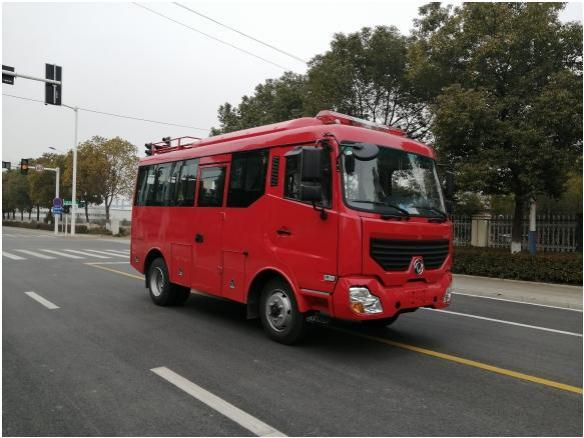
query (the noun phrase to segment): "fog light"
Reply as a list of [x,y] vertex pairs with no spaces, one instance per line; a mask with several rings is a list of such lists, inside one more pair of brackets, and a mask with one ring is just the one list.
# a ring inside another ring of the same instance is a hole
[[349,295],[350,307],[355,313],[370,314],[374,314],[383,312],[382,306],[379,298],[371,294],[369,290],[365,287],[349,287]]
[[443,298],[443,303],[446,304],[450,303],[451,299],[452,292],[452,288],[450,287],[449,286],[446,290],[446,291]]

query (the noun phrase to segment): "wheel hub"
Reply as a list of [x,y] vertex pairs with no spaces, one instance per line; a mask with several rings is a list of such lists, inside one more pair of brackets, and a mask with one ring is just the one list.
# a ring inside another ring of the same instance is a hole
[[268,323],[275,331],[284,331],[290,322],[292,305],[288,296],[282,290],[275,290],[270,296],[267,301],[265,310]]

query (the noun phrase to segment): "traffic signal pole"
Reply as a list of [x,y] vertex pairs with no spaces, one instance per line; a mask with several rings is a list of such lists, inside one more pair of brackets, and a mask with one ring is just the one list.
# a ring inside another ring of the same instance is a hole
[[74,138],[73,149],[73,159],[72,182],[72,194],[71,198],[72,202],[71,209],[72,213],[71,224],[71,234],[73,237],[76,233],[75,232],[77,208],[76,197],[77,173],[77,156],[78,134],[78,107],[73,107],[63,104],[61,105],[73,110],[75,114]]
[[5,70],[3,68],[2,73],[4,75],[11,76],[15,78],[18,77],[26,79],[38,81],[48,83],[54,85],[61,85],[61,81],[54,80],[43,78],[41,78],[14,72],[15,71]]

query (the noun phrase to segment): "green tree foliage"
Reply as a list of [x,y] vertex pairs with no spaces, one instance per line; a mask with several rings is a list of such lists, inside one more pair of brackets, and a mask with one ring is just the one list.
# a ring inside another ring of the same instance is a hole
[[28,180],[26,175],[22,175],[18,170],[12,170],[10,171],[3,172],[2,179],[2,197],[3,195],[2,206],[3,212],[12,212],[14,216],[16,210],[19,210],[21,218],[23,221],[24,212],[32,210],[32,203],[29,194]]
[[308,73],[305,101],[306,113],[313,115],[322,109],[332,109],[337,111],[384,124],[398,127],[406,131],[411,138],[423,139],[427,136],[430,116],[427,103],[420,99],[416,91],[410,84],[406,77],[407,49],[407,39],[395,27],[379,26],[373,29],[365,28],[358,32],[346,35],[339,33],[334,36],[330,50],[313,58]]
[[220,127],[211,129],[211,134],[215,135],[283,121],[303,116],[303,98],[306,79],[303,75],[287,72],[278,79],[269,79],[264,83],[256,86],[254,96],[243,96],[241,101],[236,108],[228,102],[220,106],[218,112]]
[[[111,139],[96,136],[80,145],[78,151],[78,198],[91,203],[99,203],[104,202],[106,214],[106,220],[110,220],[110,208],[113,201],[116,197],[129,197],[133,192],[138,160],[136,147],[127,141],[117,137]],[[72,165],[68,164],[64,175],[65,181],[70,182],[72,177]],[[88,213],[86,207],[86,218]]]
[[432,129],[440,155],[453,165],[460,177],[459,182],[463,189],[495,194],[511,193],[515,199],[513,241],[521,242],[521,222],[527,199],[544,194],[556,198],[564,191],[568,173],[582,150],[582,25],[575,23],[562,24],[557,17],[563,5],[555,3],[467,3],[454,9],[444,8],[434,3],[421,8],[409,55],[411,68],[408,73],[411,81],[424,87],[435,115]]

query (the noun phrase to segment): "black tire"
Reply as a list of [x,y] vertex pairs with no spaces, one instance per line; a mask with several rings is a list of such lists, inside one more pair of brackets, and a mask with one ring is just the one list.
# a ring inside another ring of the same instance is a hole
[[386,327],[392,324],[397,320],[399,315],[397,314],[392,317],[388,318],[384,318],[380,319],[363,321],[363,324],[367,327],[381,329]]
[[185,287],[170,283],[167,267],[163,259],[159,257],[152,261],[147,272],[147,283],[151,300],[157,305],[164,306],[181,305],[187,300],[190,295],[190,289]]
[[268,337],[280,343],[286,344],[290,345],[302,339],[306,333],[307,327],[307,323],[304,315],[299,312],[294,295],[290,287],[286,282],[279,279],[272,279],[264,288],[261,295],[259,312],[262,325]]

